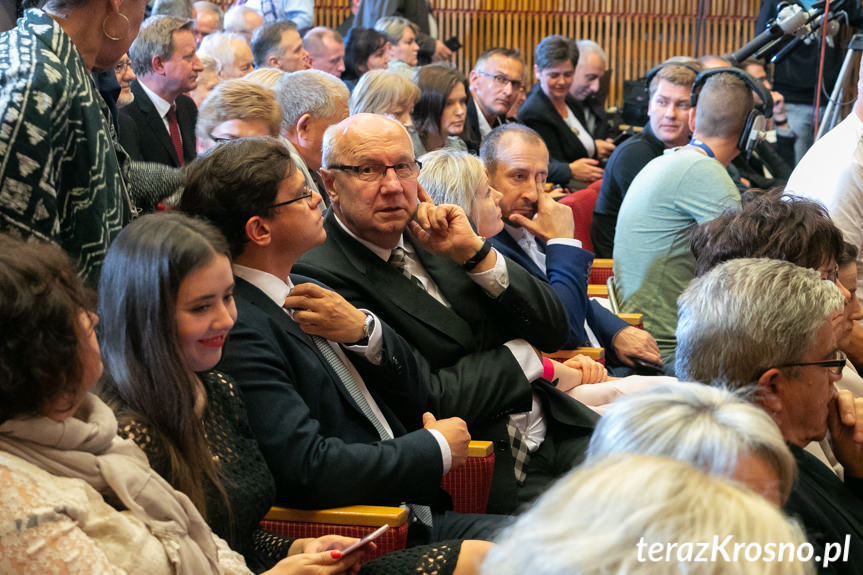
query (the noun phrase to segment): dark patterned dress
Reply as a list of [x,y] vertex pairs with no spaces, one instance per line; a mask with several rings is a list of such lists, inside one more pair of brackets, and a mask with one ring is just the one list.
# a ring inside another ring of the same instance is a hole
[[[106,107],[75,45],[55,21],[40,10],[32,9],[25,12],[17,27],[0,35],[0,230],[24,238],[34,237],[59,244],[78,262],[79,272],[94,285],[109,244],[132,216],[130,201],[114,144]],[[101,33],[96,25],[92,34]]]
[[[230,543],[231,547],[245,556],[248,566],[256,572],[267,570],[286,555],[293,541],[260,529],[259,524],[275,498],[274,480],[253,437],[241,395],[233,380],[221,372],[212,371],[199,374],[207,394],[207,405],[203,420],[207,440],[214,459],[218,464],[223,486],[230,504],[229,512],[221,495],[213,484],[205,479],[204,487],[206,500],[207,521],[215,533]],[[436,575],[448,575],[454,570],[460,549],[460,541],[447,541],[437,544],[414,547],[394,552],[365,564],[361,573],[368,575],[392,575],[406,573]],[[150,433],[146,424],[124,416],[122,409],[118,412],[119,434],[136,442],[145,452],[153,469],[169,480],[170,465],[167,453],[155,434]]]

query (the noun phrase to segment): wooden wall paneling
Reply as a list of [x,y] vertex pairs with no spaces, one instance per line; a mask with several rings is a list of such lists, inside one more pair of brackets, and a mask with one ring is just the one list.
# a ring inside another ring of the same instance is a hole
[[[443,40],[457,35],[464,46],[453,58],[453,63],[467,74],[480,53],[494,45],[520,48],[525,59],[527,76],[532,79],[533,53],[536,44],[548,34],[560,33],[576,39],[591,38],[601,44],[609,56],[610,80],[608,106],[621,105],[623,81],[641,77],[652,66],[673,55],[692,55],[694,50],[696,21],[699,0],[433,0]],[[760,0],[708,0],[705,12],[702,52],[719,54],[736,50],[752,37]],[[336,28],[349,14],[348,0],[325,0],[316,3],[316,23]]]

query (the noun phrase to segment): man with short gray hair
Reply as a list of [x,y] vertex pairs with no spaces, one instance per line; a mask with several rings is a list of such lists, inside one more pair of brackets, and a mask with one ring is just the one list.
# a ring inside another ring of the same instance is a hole
[[195,131],[197,109],[193,100],[184,94],[196,87],[198,74],[203,68],[196,54],[196,46],[192,21],[165,16],[155,16],[146,20],[129,50],[133,70],[137,76],[130,86],[135,100],[119,112],[132,120],[123,124],[136,128],[119,134],[121,144],[134,160],[154,162],[179,167],[196,158]]
[[488,512],[511,513],[521,504],[533,500],[548,484],[580,460],[596,415],[542,378],[542,362],[534,346],[544,350],[560,348],[567,336],[566,315],[552,287],[507,259],[475,232],[461,208],[426,202],[417,180],[419,170],[406,129],[398,122],[375,114],[356,114],[327,130],[323,143],[324,167],[320,170],[332,202],[325,219],[326,242],[302,255],[294,269],[335,289],[356,307],[372,310],[418,350],[435,370],[454,370],[459,376],[453,386],[434,391],[441,400],[460,396],[482,399],[483,410],[458,408],[477,437],[486,437],[498,446]]
[[252,37],[251,46],[256,68],[269,67],[274,68],[287,72],[293,72],[310,68],[308,52],[304,49],[296,24],[290,21],[284,20],[262,26],[256,30]]
[[687,146],[676,148],[649,162],[634,179],[620,206],[614,241],[614,281],[622,311],[643,313],[644,327],[656,338],[667,372],[673,369],[677,315],[676,300],[694,275],[688,234],[693,226],[713,220],[726,210],[740,205],[740,194],[725,169],[739,152],[738,142],[753,104],[752,92],[737,76],[727,73],[716,73],[705,80],[697,99],[697,106],[689,111],[689,123],[694,129],[693,138]]
[[195,34],[197,43],[199,46],[204,37],[214,32],[221,31],[223,26],[224,11],[218,5],[206,0],[199,0],[193,4],[195,11]]
[[347,118],[349,93],[344,83],[336,77],[318,70],[302,70],[297,72],[286,74],[278,81],[274,89],[283,113],[282,133],[283,141],[291,151],[293,160],[304,174],[307,184],[312,189],[320,192],[329,206],[329,198],[318,174],[322,161],[322,142],[324,133],[329,126],[336,124]]
[[[863,448],[863,401],[847,390],[837,392],[834,386],[847,360],[837,347],[834,324],[843,309],[844,297],[835,283],[823,280],[819,273],[781,260],[740,258],[724,262],[691,282],[679,299],[677,374],[680,378],[728,388],[751,391],[751,400],[771,415],[796,459],[798,476],[784,510],[801,522],[817,554],[824,555],[827,544],[844,544],[845,559],[830,566],[830,573],[857,573],[863,557]],[[811,442],[824,439],[828,432],[835,456],[845,468],[844,482],[814,456],[803,449]]]
[[255,10],[243,5],[234,5],[225,12],[224,19],[224,31],[239,34],[244,37],[247,43],[251,42],[253,32],[264,23],[262,16]]
[[303,38],[303,47],[309,55],[311,67],[331,74],[340,78],[345,69],[344,60],[345,49],[342,36],[338,32],[323,26],[319,26],[308,31]]

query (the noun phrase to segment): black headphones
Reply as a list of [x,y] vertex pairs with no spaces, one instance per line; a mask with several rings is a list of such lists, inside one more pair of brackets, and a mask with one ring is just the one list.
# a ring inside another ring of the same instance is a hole
[[770,93],[763,84],[744,71],[731,67],[722,67],[702,71],[694,80],[690,97],[691,108],[696,108],[699,91],[710,76],[721,74],[732,74],[741,80],[753,91],[758,95],[762,102],[760,105],[756,105],[749,113],[737,144],[738,149],[749,156],[757,143],[765,138],[767,119],[772,118],[773,108],[773,101]]

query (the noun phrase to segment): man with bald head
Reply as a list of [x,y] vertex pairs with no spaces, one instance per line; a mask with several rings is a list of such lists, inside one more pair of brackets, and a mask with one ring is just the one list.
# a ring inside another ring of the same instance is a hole
[[[532,500],[547,484],[580,460],[596,417],[543,379],[543,363],[536,349],[550,351],[559,348],[567,337],[566,315],[552,288],[500,254],[473,230],[464,212],[456,206],[433,206],[417,182],[420,165],[415,159],[408,134],[400,123],[377,115],[357,114],[328,129],[324,136],[321,174],[332,202],[324,224],[328,237],[324,244],[306,253],[296,264],[297,271],[326,283],[357,307],[371,310],[419,350],[434,369],[453,369],[460,375],[461,388],[485,399],[486,410],[440,412],[465,418],[473,435],[495,441],[498,446],[489,512],[513,512],[520,503]],[[479,378],[495,382],[488,386],[476,383]],[[502,400],[501,394],[518,396],[517,400]]]
[[344,61],[345,49],[342,36],[338,32],[323,26],[319,26],[308,31],[302,39],[303,47],[309,55],[311,67],[331,74],[340,78],[345,69]]

